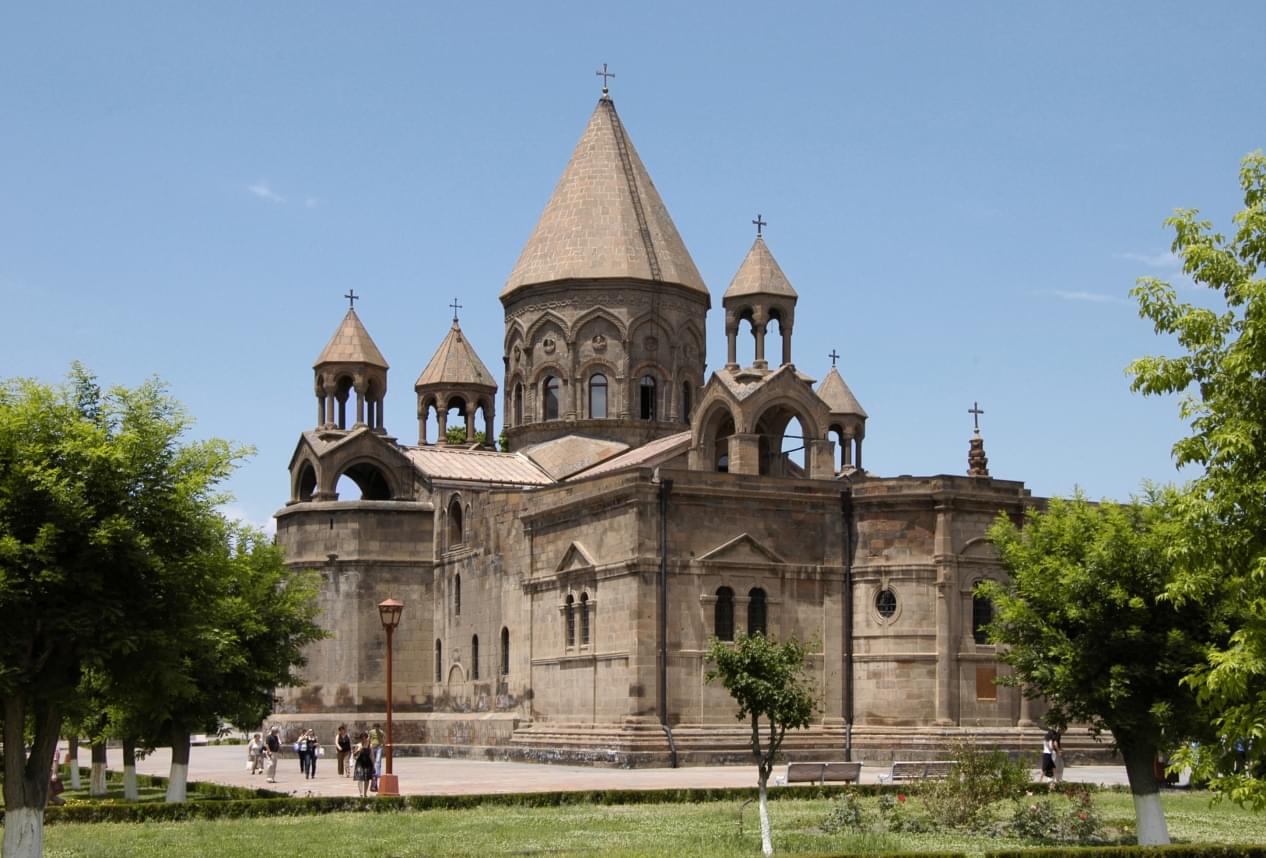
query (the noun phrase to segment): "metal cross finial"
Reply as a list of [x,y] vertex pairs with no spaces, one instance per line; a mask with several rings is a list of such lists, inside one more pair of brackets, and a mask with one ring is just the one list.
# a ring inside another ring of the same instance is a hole
[[978,402],[973,402],[973,408],[968,410],[968,413],[973,414],[974,424],[974,429],[975,433],[979,434],[979,416],[986,412],[978,408]]
[[768,225],[769,222],[763,221],[761,214],[758,213],[757,218],[751,222],[757,227],[757,234],[759,238],[762,234],[762,229],[764,225]]
[[343,296],[349,300],[349,307],[354,309],[354,301],[361,297],[356,295],[352,289],[348,289],[350,291]]
[[594,73],[603,78],[603,85],[602,92],[605,97],[609,92],[608,85],[608,78],[614,78],[616,74],[608,72],[608,68],[607,63],[604,62],[601,70]]
[[832,365],[833,369],[836,365],[836,362],[840,356],[837,352],[833,349],[831,353],[827,355],[832,361]]
[[458,310],[464,306],[458,303],[458,299],[455,297],[453,302],[448,306],[452,307],[454,311],[453,319],[454,323],[458,321]]

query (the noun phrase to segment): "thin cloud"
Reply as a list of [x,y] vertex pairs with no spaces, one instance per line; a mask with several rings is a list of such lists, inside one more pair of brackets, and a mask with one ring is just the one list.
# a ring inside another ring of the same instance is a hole
[[1119,304],[1129,303],[1124,299],[1118,296],[1081,290],[1057,290],[1048,290],[1046,293],[1054,296],[1062,300],[1104,304],[1112,303]]
[[307,209],[315,209],[319,207],[320,201],[317,197],[309,196],[305,198],[304,204]]
[[258,198],[274,204],[285,204],[286,198],[272,189],[266,181],[261,180],[245,187],[247,191]]
[[276,534],[276,522],[271,516],[263,519],[253,519],[246,510],[235,504],[230,503],[219,506],[219,512],[227,519],[251,526],[271,536]]
[[1161,253],[1142,253],[1128,252],[1117,254],[1118,258],[1141,263],[1152,268],[1163,269],[1177,269],[1181,267],[1181,260],[1171,250]]

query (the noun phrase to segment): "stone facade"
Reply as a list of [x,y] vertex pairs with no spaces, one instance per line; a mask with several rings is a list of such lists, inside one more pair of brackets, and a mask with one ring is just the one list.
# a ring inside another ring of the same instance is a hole
[[[760,237],[724,297],[728,361],[705,382],[705,325],[711,299],[609,101],[604,97],[501,297],[505,312],[503,413],[511,452],[429,442],[423,427],[417,446],[402,445],[377,423],[330,420],[330,360],[318,361],[319,423],[302,435],[291,464],[291,500],[276,518],[289,563],[321,571],[323,617],[331,636],[311,648],[306,687],[284,690],[275,719],[289,725],[367,724],[382,719],[385,705],[384,639],[374,605],[389,596],[406,603],[394,650],[393,708],[400,751],[632,765],[750,759],[746,732],[725,689],[706,683],[704,655],[711,637],[753,631],[810,641],[821,712],[812,727],[787,737],[788,757],[924,756],[965,734],[1014,750],[1037,747],[1040,706],[993,682],[1002,668],[977,632],[985,607],[972,593],[977,582],[1004,574],[984,534],[999,512],[1018,518],[1034,501],[1021,483],[987,476],[981,443],[971,476],[878,477],[860,466],[867,415],[834,367],[820,387],[792,362],[791,327],[798,298]],[[419,416],[452,393],[486,406],[496,389],[455,325],[418,383]],[[385,390],[386,364],[361,326],[355,348],[339,352],[337,370]],[[734,342],[745,327],[758,343],[752,366],[738,366]],[[765,349],[766,324],[780,321],[781,350]],[[338,496],[342,476],[359,487],[360,500]]]

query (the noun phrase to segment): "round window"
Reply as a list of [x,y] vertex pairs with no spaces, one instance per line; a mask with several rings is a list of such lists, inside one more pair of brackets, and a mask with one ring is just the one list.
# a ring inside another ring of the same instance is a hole
[[883,619],[888,619],[892,618],[896,611],[897,605],[897,599],[895,594],[891,589],[885,588],[877,593],[875,599],[875,605],[878,612]]

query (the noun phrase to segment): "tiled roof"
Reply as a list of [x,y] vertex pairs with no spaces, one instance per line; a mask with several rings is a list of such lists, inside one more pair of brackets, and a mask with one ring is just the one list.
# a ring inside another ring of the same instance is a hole
[[550,485],[556,481],[526,457],[516,453],[505,453],[483,450],[442,446],[404,447],[403,451],[416,467],[429,477],[435,479],[532,486]]
[[336,332],[323,350],[315,363],[314,368],[327,363],[362,363],[381,367],[385,369],[390,368],[366,329],[353,309],[349,309]]
[[633,468],[657,466],[686,452],[691,443],[691,431],[687,431],[657,439],[600,463],[591,468],[577,473],[567,479],[571,480],[586,478]]
[[797,294],[767,247],[762,237],[758,236],[734,277],[723,297],[730,298],[745,295],[764,294],[796,298]]
[[598,104],[550,200],[500,294],[503,298],[524,285],[568,279],[625,278],[672,282],[706,294],[707,289],[610,100],[604,97]]
[[464,385],[481,387],[492,390],[497,388],[496,381],[464,336],[455,318],[448,333],[426,367],[417,379],[416,387],[427,385]]
[[561,479],[627,450],[628,444],[576,435],[569,435],[525,448],[520,451],[555,479]]
[[864,418],[868,416],[836,368],[832,367],[817,390],[817,395],[828,405],[829,411],[833,414],[858,415]]

